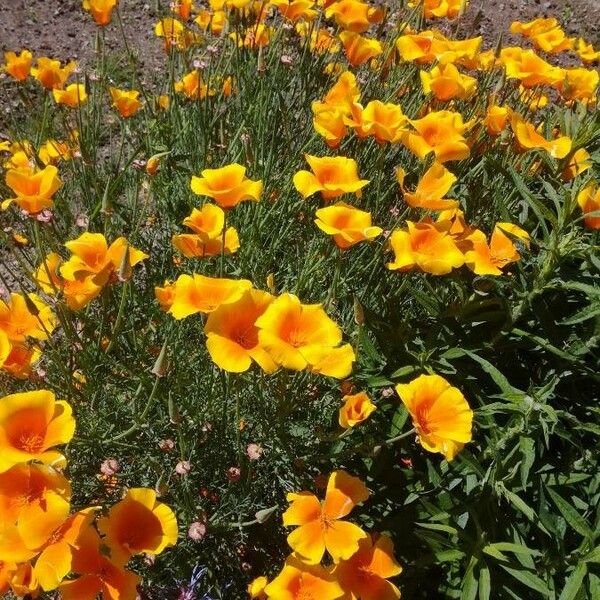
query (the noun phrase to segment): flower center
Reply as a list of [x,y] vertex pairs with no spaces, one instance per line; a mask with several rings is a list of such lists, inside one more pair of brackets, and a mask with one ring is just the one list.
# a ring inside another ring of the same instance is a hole
[[18,438],[16,446],[23,451],[29,453],[33,454],[37,453],[42,449],[44,440],[42,436],[35,432],[23,431]]

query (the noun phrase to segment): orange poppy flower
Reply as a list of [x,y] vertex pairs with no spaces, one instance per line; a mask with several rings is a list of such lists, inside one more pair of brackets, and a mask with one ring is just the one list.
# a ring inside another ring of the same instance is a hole
[[109,91],[112,99],[112,104],[123,118],[129,118],[136,114],[141,109],[142,105],[141,101],[138,99],[140,92],[136,90],[124,90],[113,87],[109,87]]
[[577,39],[576,52],[579,58],[585,63],[591,63],[595,62],[600,61],[600,50],[595,50],[592,44],[587,42],[582,38]]
[[71,147],[68,142],[61,142],[56,140],[50,139],[40,146],[38,152],[38,156],[44,165],[57,164],[61,160],[71,160],[76,149],[75,147]]
[[435,162],[425,173],[418,183],[415,191],[411,193],[406,191],[404,186],[405,172],[402,168],[397,168],[396,175],[406,201],[408,205],[414,208],[421,208],[431,210],[446,210],[458,207],[458,201],[443,198],[457,180],[456,176],[446,169],[442,164]]
[[376,409],[376,405],[372,403],[368,396],[364,391],[353,395],[346,395],[341,399],[344,403],[339,412],[339,425],[345,429],[350,428],[366,420]]
[[585,148],[581,148],[574,152],[570,159],[568,164],[566,165],[561,174],[562,179],[567,182],[572,180],[577,176],[591,168],[592,164],[591,156],[590,155]]
[[324,138],[328,147],[333,148],[337,148],[348,132],[345,122],[345,112],[337,107],[323,102],[314,101],[311,106],[313,114],[313,126],[316,132]]
[[310,564],[318,564],[327,550],[335,562],[349,558],[359,549],[359,541],[367,537],[366,533],[355,524],[341,520],[348,515],[356,505],[367,500],[370,494],[363,482],[341,470],[332,473],[329,479],[324,501],[320,501],[316,496],[308,492],[288,493],[287,498],[291,505],[283,514],[283,526],[299,526],[288,535],[287,541],[298,557]]
[[555,87],[561,94],[563,98],[569,101],[580,100],[592,100],[595,98],[597,89],[600,82],[600,75],[596,69],[572,68],[562,70],[562,75]]
[[14,594],[20,598],[27,597],[35,598],[39,596],[40,588],[34,573],[32,566],[29,562],[25,562],[18,565],[12,574],[10,582],[10,586]]
[[293,22],[303,19],[307,21],[312,21],[319,14],[314,8],[314,0],[270,0],[270,4],[278,9],[282,17]]
[[[67,518],[70,508],[71,487],[65,477],[50,467],[45,465],[20,463],[0,474],[0,514],[6,526],[3,538],[11,528],[11,535],[29,550],[37,550],[46,544],[53,533]],[[15,558],[14,548],[9,547],[5,544],[0,544],[0,560]]]
[[380,235],[383,229],[371,225],[371,213],[366,211],[362,211],[342,202],[338,202],[333,205],[317,210],[316,215],[315,223],[319,229],[329,235],[333,236],[334,241],[339,248],[344,249],[349,248],[362,241],[371,240]]
[[336,600],[345,594],[339,585],[328,571],[319,565],[307,565],[292,555],[286,561],[282,570],[265,588],[266,596],[271,600]]
[[531,88],[541,85],[557,85],[563,78],[563,70],[545,61],[532,50],[524,50],[518,47],[508,47],[501,50],[499,59],[499,63],[504,65],[507,78],[520,80],[522,85],[527,88]]
[[272,373],[278,368],[269,355],[261,346],[258,339],[258,329],[255,324],[256,320],[262,315],[273,300],[273,296],[267,292],[254,289],[249,289],[237,301],[222,305],[209,314],[204,330],[207,336],[207,348],[212,359],[220,368],[230,372],[244,372],[250,368],[252,361],[256,362],[266,373]]
[[99,536],[93,528],[89,527],[82,531],[79,537],[77,548],[73,555],[71,570],[81,576],[76,579],[65,581],[58,587],[62,600],[95,600],[100,593],[105,600],[134,600],[138,597],[137,590],[137,585],[141,582],[141,578],[135,574],[123,569],[110,560],[101,550],[102,543]]
[[0,403],[0,474],[18,463],[36,460],[49,465],[64,466],[66,458],[52,447],[67,443],[73,438],[75,423],[70,405],[63,401],[57,401],[53,393],[46,390],[31,391],[4,396]]
[[376,100],[368,103],[364,108],[358,103],[354,103],[352,107],[351,116],[344,119],[344,123],[353,128],[357,135],[361,138],[373,135],[378,143],[382,143],[389,142],[393,143],[399,140],[407,122],[407,117],[404,115],[400,106],[392,103],[386,103]]
[[100,532],[105,535],[104,540],[111,550],[111,559],[118,564],[125,564],[131,556],[139,554],[159,555],[168,547],[176,544],[178,535],[178,527],[175,515],[171,509],[166,505],[157,501],[155,490],[148,488],[133,488],[128,490],[126,496],[109,510],[108,515],[100,519],[98,525]]
[[495,227],[488,247],[485,234],[477,229],[466,238],[472,245],[472,249],[465,252],[465,265],[478,275],[503,275],[502,268],[520,259],[520,255],[515,245],[506,233],[511,235],[523,241],[525,245],[529,245],[529,235],[518,226],[508,223],[498,223]]
[[450,63],[445,65],[436,65],[430,72],[420,71],[420,76],[424,94],[433,94],[436,99],[442,101],[447,101],[453,99],[458,99],[465,100],[475,93],[477,86],[477,79],[460,73],[455,65]]
[[171,5],[172,11],[185,21],[187,21],[190,19],[192,12],[195,8],[192,0],[175,0]]
[[174,282],[174,297],[168,312],[175,318],[179,320],[196,313],[209,313],[215,310],[221,305],[235,302],[241,298],[244,293],[252,287],[252,282],[245,280],[207,277],[199,274],[182,275]]
[[71,108],[75,108],[86,103],[88,97],[84,85],[73,83],[68,85],[65,89],[54,88],[52,91],[53,96],[56,103],[67,106]]
[[568,38],[563,30],[557,26],[545,32],[532,36],[531,37],[535,47],[549,54],[555,54],[573,49],[575,42],[575,38]]
[[262,180],[254,181],[246,177],[246,167],[235,163],[216,169],[206,169],[201,172],[201,177],[193,176],[191,182],[191,190],[198,195],[212,198],[222,209],[228,209],[238,205],[242,201],[248,200],[259,201],[262,193],[263,185]]
[[4,371],[8,372],[12,376],[18,379],[26,379],[30,376],[33,365],[38,362],[41,356],[41,350],[35,346],[17,342],[9,343],[9,351],[7,355],[3,357],[2,337],[6,335],[0,329],[0,365]]
[[52,207],[53,203],[52,197],[63,184],[58,175],[58,169],[54,166],[50,165],[41,170],[26,168],[11,169],[6,174],[6,185],[14,192],[15,197],[3,201],[1,206],[4,211],[13,201],[23,210],[31,214],[35,214]]
[[240,245],[237,231],[232,226],[226,229],[223,249],[223,228],[225,223],[225,213],[220,207],[206,203],[201,210],[194,209],[190,215],[184,219],[183,224],[194,231],[194,234],[184,234],[173,236],[172,243],[185,257],[201,257],[218,255],[223,250],[227,255],[236,252]]
[[335,107],[344,112],[350,113],[354,103],[360,99],[360,91],[357,84],[356,76],[352,73],[348,71],[344,71],[339,76],[335,84],[328,91],[323,100],[324,103],[330,106]]
[[342,331],[326,314],[321,304],[305,305],[297,297],[286,292],[274,300],[254,323],[259,329],[258,337],[260,346],[266,350],[276,364],[297,371],[308,368],[325,375],[341,378],[346,377],[351,371],[352,363],[355,359],[354,353],[348,344],[338,347],[342,339]]
[[4,331],[10,341],[23,343],[29,337],[41,340],[46,340],[55,328],[56,322],[54,313],[51,307],[45,304],[36,294],[30,293],[26,297],[21,294],[12,292],[8,303],[0,298],[0,330]]
[[198,38],[195,33],[187,29],[182,22],[171,17],[165,17],[155,24],[155,35],[164,39],[164,48],[166,53],[172,48],[176,48],[182,50],[186,49],[195,42]]
[[450,221],[432,222],[427,220],[420,222],[407,221],[408,230],[396,230],[392,232],[389,241],[395,255],[393,262],[387,264],[387,269],[405,271],[417,268],[425,272],[437,275],[443,275],[451,272],[453,268],[458,268],[464,264],[464,256],[449,233]]
[[111,20],[113,10],[117,4],[119,0],[83,0],[83,9],[89,12],[92,16],[96,24],[100,26],[105,26],[109,24]]
[[397,393],[408,410],[419,437],[420,444],[428,451],[442,453],[448,461],[452,460],[465,444],[472,440],[472,425],[473,413],[463,395],[457,388],[451,386],[443,377],[436,375],[421,375],[408,384],[397,384],[396,389]]
[[325,12],[325,15],[328,19],[333,17],[340,28],[353,32],[360,33],[367,31],[372,23],[380,22],[383,16],[381,11],[373,8],[368,4],[359,0],[339,0],[328,7]]
[[25,81],[29,75],[32,62],[32,54],[29,50],[23,49],[18,56],[15,52],[4,52],[5,64],[2,69],[17,81]]
[[[424,16],[426,19],[443,18],[453,19],[460,15],[468,3],[468,0],[424,0],[423,5]],[[412,7],[416,6],[415,2],[409,2],[407,6]]]
[[17,568],[16,562],[8,561],[4,561],[0,560],[0,594],[6,594],[10,587],[10,583]]
[[600,214],[593,216],[589,213],[600,213],[600,186],[593,182],[589,182],[579,193],[577,197],[577,202],[581,209],[584,215],[585,226],[590,229],[600,229]]
[[522,150],[541,149],[545,150],[554,158],[561,159],[565,157],[570,153],[572,145],[572,140],[567,136],[563,136],[550,140],[545,139],[534,125],[525,121],[519,114],[513,112],[511,120],[511,126],[515,135],[517,142]]
[[510,32],[516,34],[520,34],[528,38],[547,32],[559,25],[557,19],[552,17],[553,18],[537,18],[528,22],[515,21],[510,24]]
[[415,62],[419,64],[430,64],[437,60],[440,64],[461,63],[468,67],[475,67],[482,43],[482,37],[473,38],[464,40],[450,40],[437,30],[428,30],[417,33],[409,32],[399,37],[396,42],[396,48],[402,60],[406,62]]
[[370,535],[359,541],[359,548],[355,554],[347,560],[340,561],[334,570],[334,575],[349,598],[359,598],[363,600],[398,600],[401,596],[400,590],[387,579],[397,576],[402,572],[402,568],[394,558],[393,544],[390,538],[384,535],[379,536],[374,540]]
[[293,182],[298,192],[305,198],[310,196],[317,192],[321,192],[321,196],[326,200],[338,197],[348,193],[354,193],[360,197],[362,188],[367,185],[370,181],[358,179],[358,166],[354,160],[346,157],[317,157],[305,153],[305,158],[310,166],[312,171],[301,170],[294,175]]
[[464,123],[461,114],[451,111],[439,111],[430,113],[421,119],[409,121],[415,131],[407,131],[402,134],[401,139],[402,143],[418,157],[423,160],[433,151],[438,162],[443,163],[448,161],[465,159],[470,155],[470,148],[462,134],[470,127],[470,123]]
[[338,35],[344,47],[344,51],[350,65],[357,67],[374,58],[382,54],[383,50],[382,43],[375,39],[365,37],[356,32],[348,31],[343,31]]
[[121,266],[126,252],[128,252],[130,266],[134,266],[143,260],[149,258],[147,254],[129,245],[125,237],[118,237],[109,247],[104,234],[85,232],[76,239],[66,242],[65,245],[72,254],[71,258],[60,267],[60,275],[67,281],[80,281],[90,276],[93,276],[93,283],[98,286],[103,286],[109,279]]
[[67,519],[52,533],[50,538],[46,543],[35,563],[34,574],[40,586],[46,591],[55,590],[71,571],[74,558],[77,553],[81,538],[89,528],[99,507],[89,507],[72,515]]
[[62,68],[60,61],[51,59],[45,57],[41,57],[37,59],[35,67],[31,68],[31,75],[40,82],[43,87],[48,90],[52,90],[56,88],[62,89],[71,73],[77,66],[77,62],[70,62]]
[[247,590],[249,597],[254,600],[265,600],[267,597],[265,591],[265,587],[269,584],[267,577],[263,576],[259,576],[249,583]]
[[492,136],[499,136],[505,128],[509,121],[509,119],[512,113],[512,109],[507,106],[500,106],[492,105],[487,108],[485,120],[484,121],[488,134]]
[[162,310],[166,312],[169,310],[173,303],[175,296],[175,284],[167,280],[163,287],[155,286],[154,290],[156,298]]

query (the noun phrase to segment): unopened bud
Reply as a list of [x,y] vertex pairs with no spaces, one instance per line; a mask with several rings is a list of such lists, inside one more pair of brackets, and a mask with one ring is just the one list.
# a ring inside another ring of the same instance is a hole
[[121,261],[117,275],[119,281],[124,282],[130,280],[133,274],[130,256],[130,248],[128,243],[127,245]]
[[168,371],[169,367],[169,363],[167,355],[167,344],[166,340],[165,340],[159,354],[151,371],[157,378],[161,378],[165,376]]
[[278,506],[276,505],[269,508],[260,510],[255,513],[255,517],[258,522],[262,524],[269,520],[273,514],[278,510]]

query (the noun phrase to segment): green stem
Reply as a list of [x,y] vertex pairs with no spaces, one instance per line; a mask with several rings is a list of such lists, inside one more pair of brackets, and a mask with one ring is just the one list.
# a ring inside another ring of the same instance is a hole
[[123,320],[124,318],[127,295],[129,288],[129,282],[124,282],[121,297],[119,308],[116,321],[113,330],[109,344],[106,350],[106,354],[109,354],[114,347],[117,337],[121,329]]

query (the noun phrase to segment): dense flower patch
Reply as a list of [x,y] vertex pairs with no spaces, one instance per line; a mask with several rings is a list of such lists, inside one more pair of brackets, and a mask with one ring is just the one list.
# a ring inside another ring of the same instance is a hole
[[[600,588],[598,437],[600,130],[597,105],[600,52],[588,40],[569,38],[554,17],[512,23],[519,47],[458,33],[465,1],[427,0],[404,3],[335,0],[179,0],[159,12],[151,34],[165,49],[164,69],[139,74],[135,46],[123,30],[118,0],[84,0],[83,8],[97,25],[94,65],[88,70],[25,50],[5,52],[3,86],[21,102],[0,138],[2,232],[0,272],[0,593],[71,600],[254,598],[276,600],[390,600],[404,598],[595,598]],[[124,34],[125,54],[112,56],[104,41],[109,26]]]

